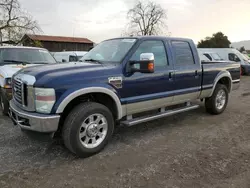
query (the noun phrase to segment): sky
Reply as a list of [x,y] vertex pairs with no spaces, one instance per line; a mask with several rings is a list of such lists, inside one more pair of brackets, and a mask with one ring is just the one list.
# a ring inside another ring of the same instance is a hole
[[[49,0],[19,0],[23,9],[30,13],[38,23],[43,31],[43,34],[61,36],[85,37],[97,43],[109,38],[119,37],[124,31],[128,22],[126,15],[128,10],[133,7],[136,1],[134,0]],[[167,12],[167,21],[168,29],[166,33],[170,32],[172,37],[187,37],[193,39],[196,43],[207,36],[211,36],[215,32],[221,31],[228,36],[230,41],[233,42],[244,40],[250,40],[250,0],[165,0],[152,0],[154,1],[162,6]]]

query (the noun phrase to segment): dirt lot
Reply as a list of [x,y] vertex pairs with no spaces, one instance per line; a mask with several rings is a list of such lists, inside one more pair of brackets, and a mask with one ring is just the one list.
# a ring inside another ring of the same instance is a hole
[[0,117],[0,187],[24,188],[37,187],[44,187],[48,188],[55,187],[116,187],[145,187],[156,188],[160,187],[171,188],[205,187],[246,188],[250,188],[250,89],[250,78],[243,77],[240,89],[232,93],[227,111],[217,117],[206,114],[203,107],[197,110],[129,128],[118,128],[111,142],[102,153],[86,159],[80,159],[72,155],[58,142],[39,141],[31,140],[16,127],[15,128],[7,117]]

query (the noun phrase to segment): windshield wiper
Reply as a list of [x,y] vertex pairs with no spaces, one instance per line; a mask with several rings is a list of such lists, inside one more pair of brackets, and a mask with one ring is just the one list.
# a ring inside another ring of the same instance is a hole
[[93,59],[84,59],[84,61],[95,62],[96,63],[103,64],[101,61]]
[[41,61],[34,61],[36,62],[32,62],[32,64],[49,64],[49,62],[45,63],[47,62]]
[[8,64],[22,64],[23,65],[30,64],[32,63],[24,61],[10,60],[3,60],[3,62],[8,62]]

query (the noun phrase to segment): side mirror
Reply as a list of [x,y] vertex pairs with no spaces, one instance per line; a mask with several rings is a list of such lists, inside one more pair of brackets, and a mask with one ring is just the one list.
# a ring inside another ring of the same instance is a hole
[[154,54],[152,53],[142,53],[140,56],[140,61],[131,61],[129,62],[130,66],[130,72],[132,73],[136,72],[145,73],[154,73]]
[[65,62],[67,61],[64,59],[62,59],[63,64]]

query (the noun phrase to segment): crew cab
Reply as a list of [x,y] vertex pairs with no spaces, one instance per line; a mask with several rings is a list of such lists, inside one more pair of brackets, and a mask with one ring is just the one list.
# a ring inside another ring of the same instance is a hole
[[[53,134],[58,132],[62,136],[65,146],[72,152],[81,157],[89,156],[101,151],[106,145],[112,136],[115,126],[120,125],[131,126],[175,114],[199,108],[200,100],[205,102],[205,109],[212,114],[221,114],[227,106],[231,91],[238,88],[240,83],[240,64],[235,62],[201,62],[193,40],[182,38],[173,38],[150,36],[142,37],[115,38],[101,42],[84,56],[84,61],[72,64],[61,64],[26,68],[13,75],[14,98],[10,101],[10,115],[14,123],[24,130]],[[16,92],[22,88],[22,93]]]
[[56,63],[55,59],[52,56],[46,49],[42,48],[31,47],[17,46],[4,46],[0,47],[0,99],[2,111],[3,115],[7,115],[9,110],[9,100],[12,98],[11,79],[14,73],[23,68],[36,65]]

